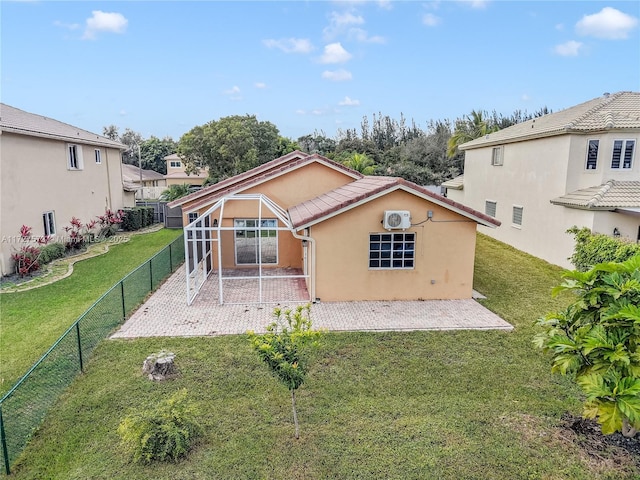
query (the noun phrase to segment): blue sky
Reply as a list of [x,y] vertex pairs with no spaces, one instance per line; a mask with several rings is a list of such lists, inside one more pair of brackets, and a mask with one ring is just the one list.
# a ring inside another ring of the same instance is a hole
[[557,1],[285,1],[212,1],[1,1],[1,102],[102,134],[102,127],[112,124],[140,132],[144,136],[171,137],[176,140],[193,127],[225,116],[250,114],[276,125],[281,135],[293,138],[319,131],[330,137],[347,128],[359,129],[363,116],[386,115],[399,120],[401,114],[424,129],[430,120],[458,118],[478,108],[508,115],[517,109],[533,112],[544,106],[556,111],[608,93],[624,90],[640,91],[640,2]]

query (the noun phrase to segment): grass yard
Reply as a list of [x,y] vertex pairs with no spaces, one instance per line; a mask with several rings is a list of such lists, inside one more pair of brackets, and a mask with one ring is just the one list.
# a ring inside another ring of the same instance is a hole
[[[568,298],[550,299],[550,290],[560,279],[561,270],[480,235],[477,250],[475,288],[489,297],[483,303],[516,327],[513,332],[489,331],[357,333],[329,333],[316,355],[307,381],[296,393],[302,438],[294,440],[289,392],[261,364],[244,336],[197,338],[166,338],[104,341],[95,351],[87,371],[65,394],[14,467],[14,479],[265,479],[383,478],[388,479],[638,479],[634,461],[614,451],[595,459],[586,454],[563,427],[561,417],[566,411],[579,415],[581,405],[578,390],[562,377],[550,375],[549,360],[531,346],[535,318],[566,303]],[[121,419],[134,407],[153,404],[184,387],[199,409],[205,434],[187,458],[176,464],[135,465],[122,453],[116,429]],[[175,380],[155,384],[140,374],[144,357],[163,348],[175,352],[181,375]]]
[[0,298],[0,394],[7,391],[47,350],[72,323],[102,295],[127,274],[150,258],[181,234],[182,230],[163,229],[156,232],[131,236],[128,242],[111,246],[108,253],[75,263],[73,275],[49,285],[22,292],[12,293],[1,293]]

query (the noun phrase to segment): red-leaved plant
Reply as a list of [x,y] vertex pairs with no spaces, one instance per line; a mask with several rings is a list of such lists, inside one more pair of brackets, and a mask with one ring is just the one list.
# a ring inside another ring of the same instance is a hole
[[38,246],[31,245],[27,243],[35,241],[39,245],[46,245],[50,240],[50,236],[43,236],[34,240],[31,235],[32,228],[26,225],[22,225],[20,232],[21,242],[25,243],[21,247],[18,252],[12,254],[11,258],[14,262],[15,268],[15,272],[22,277],[26,276],[40,269],[40,265],[39,261],[41,250]]

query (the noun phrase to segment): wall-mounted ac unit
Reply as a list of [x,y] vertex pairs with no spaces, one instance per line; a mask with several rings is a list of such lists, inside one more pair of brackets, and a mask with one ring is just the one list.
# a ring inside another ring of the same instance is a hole
[[388,211],[384,211],[383,226],[386,230],[399,229],[408,229],[411,225],[410,212],[402,210],[390,210]]

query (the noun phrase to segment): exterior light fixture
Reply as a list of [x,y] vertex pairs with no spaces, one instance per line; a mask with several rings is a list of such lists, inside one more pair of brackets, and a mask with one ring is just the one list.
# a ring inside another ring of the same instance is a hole
[[620,232],[617,227],[614,227],[613,232],[613,237],[617,237],[616,238],[620,237]]

